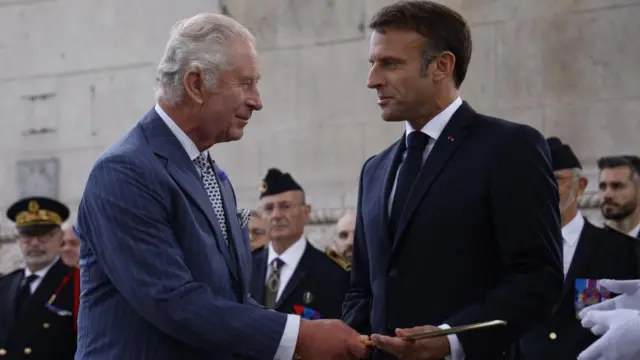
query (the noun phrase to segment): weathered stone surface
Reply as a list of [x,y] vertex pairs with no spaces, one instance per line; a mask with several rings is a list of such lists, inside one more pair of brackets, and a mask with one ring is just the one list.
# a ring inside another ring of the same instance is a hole
[[[261,87],[265,109],[255,114],[240,142],[215,146],[211,153],[233,182],[240,206],[256,205],[261,177],[274,165],[292,173],[307,190],[318,225],[309,225],[308,233],[315,245],[330,240],[330,210],[356,206],[359,171],[365,159],[389,146],[403,134],[403,123],[385,124],[375,103],[375,91],[366,88],[368,66],[368,21],[378,9],[394,0],[296,0],[144,1],[132,3],[122,0],[98,3],[64,0],[21,3],[12,0],[12,4],[0,1],[0,20],[5,31],[0,32],[0,56],[3,60],[3,71],[0,75],[0,153],[0,212],[17,197],[15,162],[57,155],[60,159],[60,197],[75,211],[90,167],[100,151],[123,134],[153,105],[155,70],[173,23],[198,12],[223,10],[253,30],[258,40],[263,76]],[[640,46],[633,36],[639,32],[640,0],[450,0],[442,2],[459,10],[471,22],[475,52],[461,94],[476,110],[533,126],[548,136],[557,135],[573,146],[586,168],[592,168],[598,156],[614,153],[640,153],[637,135],[640,131]],[[589,191],[595,190],[597,172],[589,172]],[[599,223],[599,210],[584,210]],[[10,228],[7,220],[1,217],[0,232]],[[28,134],[43,129],[56,130],[42,134]],[[591,194],[584,204],[596,206]],[[0,271],[7,262],[6,257],[0,260]]]

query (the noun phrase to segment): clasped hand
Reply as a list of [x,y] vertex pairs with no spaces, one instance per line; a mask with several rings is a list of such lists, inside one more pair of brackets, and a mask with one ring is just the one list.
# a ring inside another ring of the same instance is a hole
[[588,329],[593,333],[601,337],[586,349],[578,356],[578,360],[628,360],[640,358],[640,309],[640,280],[601,280],[600,284],[609,290],[620,295],[616,297],[588,307],[581,311],[579,315],[582,320],[582,326]]
[[434,326],[420,326],[408,329],[396,329],[396,333],[397,337],[393,337],[376,334],[371,335],[371,340],[375,346],[401,359],[414,360],[425,360],[440,359],[450,354],[450,345],[447,337],[441,337],[419,340],[405,340],[401,338],[415,333],[434,330],[439,330]]

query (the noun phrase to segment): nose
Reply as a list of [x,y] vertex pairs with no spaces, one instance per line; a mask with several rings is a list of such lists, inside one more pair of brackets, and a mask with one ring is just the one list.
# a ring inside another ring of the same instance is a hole
[[382,86],[382,77],[380,76],[376,66],[374,66],[376,65],[372,66],[369,72],[367,82],[367,87],[371,89],[376,89]]
[[247,103],[247,105],[253,109],[253,110],[258,111],[262,109],[263,108],[263,104],[261,99],[261,95],[258,87],[256,86],[253,92],[249,97]]

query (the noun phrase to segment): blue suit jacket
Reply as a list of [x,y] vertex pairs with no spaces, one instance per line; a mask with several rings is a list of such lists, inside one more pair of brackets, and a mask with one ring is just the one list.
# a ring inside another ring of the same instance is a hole
[[[439,136],[410,192],[396,234],[389,233],[389,196],[404,149],[404,136],[383,152],[369,159],[363,167],[360,180],[352,270],[352,285],[343,308],[343,320],[362,333],[394,334],[394,328],[446,324],[456,326],[491,320],[507,320],[507,327],[465,332],[457,335],[468,360],[507,359],[510,345],[535,324],[548,318],[561,297],[563,281],[558,190],[552,170],[548,147],[542,135],[531,127],[477,114],[465,101],[454,114]],[[393,358],[374,348],[373,360]]]
[[228,179],[219,178],[230,237],[237,251],[231,251],[225,242],[211,204],[195,167],[180,143],[153,108],[129,133],[102,154],[92,168],[79,208],[76,230],[81,242],[81,295],[79,315],[77,360],[242,359],[246,358],[273,359],[286,324],[286,315],[261,308],[252,304],[249,294],[251,263],[248,234],[238,223],[234,193]]

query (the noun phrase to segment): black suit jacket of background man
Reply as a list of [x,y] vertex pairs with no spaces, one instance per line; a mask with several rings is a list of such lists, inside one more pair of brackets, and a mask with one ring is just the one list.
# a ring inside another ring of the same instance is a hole
[[[275,310],[283,313],[296,314],[296,308],[307,308],[307,315],[314,311],[323,319],[339,319],[341,315],[341,307],[350,284],[350,274],[323,253],[307,242],[305,250],[292,276],[286,285],[280,297],[276,303]],[[252,296],[260,305],[264,305],[264,296],[268,254],[268,245],[263,250],[252,252],[252,269],[251,292]]]
[[[74,295],[74,278],[75,270],[58,260],[48,271],[35,291],[27,301],[20,313],[16,313],[16,299],[24,278],[24,269],[17,270],[0,279],[0,355],[0,359],[73,360],[76,349],[76,333],[72,315],[75,302]],[[47,308],[46,304],[58,290],[58,294],[52,304],[56,311]]]
[[[546,319],[559,299],[562,289],[561,231],[558,205],[559,196],[551,164],[549,149],[543,136],[531,127],[478,114],[464,101],[446,125],[429,154],[411,191],[396,233],[390,234],[388,208],[389,195],[404,148],[404,136],[384,151],[365,162],[360,177],[351,287],[343,309],[343,319],[358,332],[394,335],[394,329],[430,324],[455,326],[491,320],[506,320],[508,326],[457,334],[467,360],[507,358],[510,346],[535,324]],[[373,360],[393,358],[375,348],[372,354]]]
[[553,318],[544,324],[537,327],[522,338],[520,344],[523,360],[530,360],[575,360],[577,356],[597,339],[588,329],[583,328],[576,316],[575,297],[575,279],[588,279],[592,280],[607,279],[625,280],[638,278],[638,259],[636,254],[637,240],[621,233],[604,230],[591,224],[585,218],[585,224],[580,236],[564,285],[562,299]]

